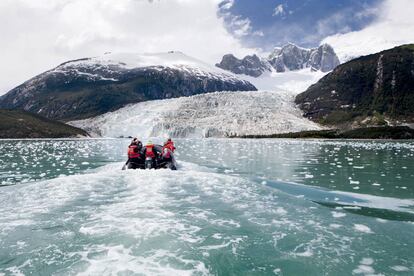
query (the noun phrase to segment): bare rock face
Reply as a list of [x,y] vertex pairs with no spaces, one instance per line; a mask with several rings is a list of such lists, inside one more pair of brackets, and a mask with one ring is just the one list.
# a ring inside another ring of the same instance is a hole
[[323,72],[327,72],[331,71],[337,67],[340,63],[340,62],[334,50],[331,46],[327,44],[324,44],[314,50],[313,48],[310,54],[309,65],[313,68],[314,68]]
[[319,70],[323,72],[327,72],[331,71],[340,64],[340,62],[333,48],[329,44],[324,44],[316,48],[308,49],[302,48],[294,44],[285,45],[287,46],[275,48],[273,52],[266,58],[261,58],[256,55],[247,56],[242,59],[237,58],[231,54],[223,56],[222,61],[215,66],[232,72],[236,74],[243,74],[255,77],[257,77],[268,71],[282,72],[300,70],[305,68],[309,68],[316,71]]
[[307,49],[299,47],[293,44],[289,44],[281,48],[277,48],[270,54],[269,58],[269,62],[277,72],[281,72],[298,70],[306,68],[311,68],[315,70],[319,70],[323,72],[327,72],[331,71],[340,64],[339,60],[334,50],[330,45],[326,44],[321,45],[317,48]]
[[255,77],[257,77],[267,71],[270,72],[272,69],[272,67],[267,60],[261,58],[256,55],[249,55],[240,60],[231,54],[223,55],[222,61],[215,65],[222,69],[230,71],[236,74],[243,74]]

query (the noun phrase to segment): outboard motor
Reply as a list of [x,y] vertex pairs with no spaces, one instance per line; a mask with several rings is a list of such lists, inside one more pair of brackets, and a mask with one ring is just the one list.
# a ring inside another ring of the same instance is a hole
[[145,169],[150,169],[155,168],[154,163],[154,161],[152,157],[146,157],[145,162]]
[[171,155],[171,150],[167,149],[169,148],[164,148],[163,153],[162,151],[162,155],[163,159],[167,159],[165,160],[171,159],[172,155],[171,157],[172,153]]

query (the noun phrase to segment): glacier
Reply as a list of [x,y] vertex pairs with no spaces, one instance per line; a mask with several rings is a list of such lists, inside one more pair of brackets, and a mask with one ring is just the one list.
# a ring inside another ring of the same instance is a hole
[[321,129],[320,126],[302,117],[301,112],[293,103],[293,94],[288,91],[271,92],[267,91],[250,91],[246,92],[218,92],[179,98],[144,102],[133,104],[112,112],[88,119],[70,122],[71,125],[84,129],[94,136],[112,137],[129,136],[136,136],[141,138],[156,137],[221,137],[260,134],[269,134]]
[[259,91],[216,92],[192,96],[142,102],[128,105],[120,109],[91,118],[69,122],[69,124],[84,129],[91,135],[95,137],[124,137],[135,136],[140,138],[163,137],[195,138],[236,136],[249,135],[262,135],[324,129],[323,127],[303,117],[302,112],[294,103],[294,97],[327,74],[320,71],[313,72],[308,68],[300,70],[282,73],[270,72],[258,77],[240,76],[240,78],[252,83]]

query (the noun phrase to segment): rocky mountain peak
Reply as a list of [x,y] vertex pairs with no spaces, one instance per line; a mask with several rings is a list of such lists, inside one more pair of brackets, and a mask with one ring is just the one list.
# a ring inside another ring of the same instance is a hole
[[220,63],[216,64],[216,66],[237,74],[244,74],[256,77],[260,76],[263,72],[270,71],[282,72],[298,70],[307,68],[311,68],[313,70],[319,70],[323,72],[327,72],[331,71],[340,64],[339,60],[333,48],[327,44],[323,44],[316,48],[307,49],[299,46],[293,43],[289,43],[282,47],[276,47],[267,58],[261,58],[256,55],[248,56],[242,59],[238,59],[232,55],[225,55]]
[[267,71],[268,72],[272,71],[272,66],[265,59],[261,58],[255,54],[246,56],[242,59],[236,58],[233,54],[224,55],[221,62],[216,64],[216,66],[222,69],[230,71],[237,74],[243,74],[255,77],[257,77]]

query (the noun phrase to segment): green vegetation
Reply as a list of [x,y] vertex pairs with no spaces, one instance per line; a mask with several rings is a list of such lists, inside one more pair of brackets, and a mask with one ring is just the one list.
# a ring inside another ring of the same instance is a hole
[[327,75],[318,82],[296,97],[295,101],[304,112],[305,117],[325,125],[341,127],[348,127],[352,125],[367,126],[379,126],[387,124],[386,119],[395,122],[414,122],[414,43],[398,47],[375,54],[357,58],[339,66],[332,72]]
[[391,127],[388,126],[384,127],[379,127],[359,128],[345,131],[336,129],[332,130],[310,131],[305,131],[293,133],[287,133],[267,135],[258,135],[236,136],[231,138],[296,138],[303,139],[307,138],[324,139],[414,139],[414,129],[405,126]]
[[78,128],[60,122],[47,119],[38,115],[18,110],[10,110],[0,109],[0,138],[61,138],[83,136],[89,136],[86,132]]

